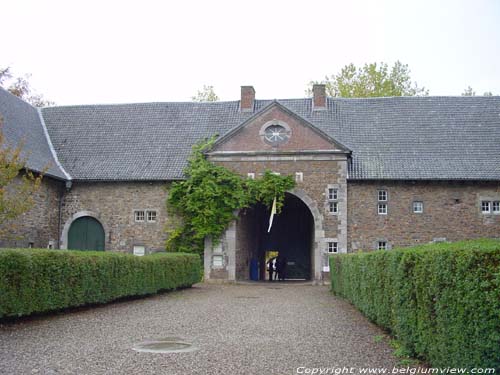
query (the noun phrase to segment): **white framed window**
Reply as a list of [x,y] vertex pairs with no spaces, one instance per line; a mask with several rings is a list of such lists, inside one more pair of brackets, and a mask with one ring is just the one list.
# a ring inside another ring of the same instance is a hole
[[212,258],[212,266],[215,267],[222,267],[223,265],[223,255],[214,255]]
[[134,245],[133,250],[133,254],[137,256],[144,256],[145,254],[145,246],[139,245]]
[[145,211],[141,210],[136,210],[138,211],[134,211],[134,218],[135,222],[144,222],[145,220]]
[[329,188],[328,191],[328,199],[334,201],[338,200],[338,189],[336,188]]
[[377,208],[379,216],[380,215],[387,215],[387,204],[385,203],[379,203]]
[[386,190],[378,190],[378,201],[381,202],[386,202],[388,199],[388,195]]
[[255,173],[251,172],[249,173],[247,173],[247,178],[250,179],[254,180],[255,178]]
[[328,202],[328,208],[329,212],[333,214],[337,214],[338,212],[338,202]]
[[500,214],[500,201],[493,201],[492,206],[492,212],[495,214]]
[[150,222],[156,222],[157,218],[157,212],[155,211],[147,211],[147,221]]
[[331,254],[339,253],[338,252],[338,242],[333,242],[327,242],[327,252]]
[[421,201],[414,201],[413,204],[413,213],[423,213],[423,202]]
[[483,214],[490,213],[491,211],[491,202],[489,201],[482,201],[481,204],[481,210]]
[[377,245],[377,249],[380,250],[387,250],[388,248],[388,246],[387,241],[378,241]]
[[295,181],[298,182],[303,182],[303,172],[296,172],[295,175]]

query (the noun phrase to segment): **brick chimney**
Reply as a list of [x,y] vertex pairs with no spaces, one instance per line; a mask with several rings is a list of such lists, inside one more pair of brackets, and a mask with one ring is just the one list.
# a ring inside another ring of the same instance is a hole
[[253,86],[241,86],[241,95],[240,108],[241,112],[254,112],[255,92]]
[[326,91],[325,84],[314,84],[313,87],[313,110],[326,110],[327,105],[326,100]]

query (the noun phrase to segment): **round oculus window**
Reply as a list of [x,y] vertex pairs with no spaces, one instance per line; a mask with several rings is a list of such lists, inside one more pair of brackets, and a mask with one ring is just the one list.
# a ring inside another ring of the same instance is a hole
[[269,144],[274,145],[278,145],[287,142],[290,137],[290,131],[281,125],[274,124],[267,127],[264,131],[264,140]]

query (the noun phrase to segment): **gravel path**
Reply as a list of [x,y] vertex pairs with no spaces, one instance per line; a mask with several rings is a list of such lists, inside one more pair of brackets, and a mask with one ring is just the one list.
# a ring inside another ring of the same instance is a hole
[[[382,332],[369,322],[349,304],[331,295],[327,287],[274,283],[229,285],[200,284],[190,289],[137,300],[120,302],[107,305],[0,325],[0,374],[258,374],[287,374],[306,373],[314,368],[355,368],[356,375],[361,367],[385,367],[390,372],[397,362],[386,342],[374,339]],[[166,337],[178,337],[193,344],[199,350],[183,353],[140,353],[131,349],[134,344]]]

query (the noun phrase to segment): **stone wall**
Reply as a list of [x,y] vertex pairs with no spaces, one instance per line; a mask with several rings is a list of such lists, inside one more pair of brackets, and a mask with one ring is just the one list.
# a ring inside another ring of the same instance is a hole
[[250,278],[250,264],[252,257],[256,257],[257,254],[254,254],[258,244],[258,239],[256,218],[251,208],[249,209],[241,210],[238,217],[237,227],[242,230],[237,230],[236,237],[236,247],[235,251],[236,257],[235,261],[236,273],[236,278],[239,280],[246,280]]
[[[41,187],[34,197],[34,205],[32,209],[7,224],[10,230],[10,235],[6,238],[0,238],[0,247],[12,247],[25,248],[29,247],[44,248],[51,246],[56,248],[58,243],[59,213],[59,196],[62,189],[64,189],[64,183],[46,176],[42,181]],[[17,177],[14,185],[21,182],[21,177]]]
[[[375,249],[379,241],[387,241],[390,247],[410,246],[442,240],[453,241],[484,237],[500,238],[500,214],[481,214],[481,199],[500,200],[500,183],[454,182],[348,182],[348,250],[353,251],[360,249],[371,250]],[[380,188],[388,191],[388,215],[378,215],[377,210],[378,199],[376,194]],[[412,207],[413,201],[423,201],[423,213],[413,213]]]
[[[81,213],[89,213],[103,224],[106,236],[105,249],[123,252],[133,252],[134,245],[146,246],[146,253],[165,250],[166,233],[164,229],[172,224],[166,211],[167,186],[165,182],[75,182],[70,190],[65,194],[62,205],[62,222],[67,230],[63,231],[62,247],[67,246],[67,231],[73,219]],[[135,210],[153,210],[157,212],[156,222],[136,222],[134,216]]]
[[[296,187],[292,193],[299,197],[309,208],[314,218],[314,242],[312,247],[313,269],[312,278],[317,281],[322,280],[325,276],[323,267],[327,265],[325,253],[327,248],[326,240],[335,241],[339,243],[339,252],[347,252],[347,202],[346,161],[344,155],[335,155],[313,156],[298,155],[291,157],[285,157],[269,155],[267,156],[244,157],[230,156],[220,156],[210,157],[213,162],[237,173],[244,177],[251,173],[258,179],[267,170],[294,177],[298,172],[302,174],[302,180],[297,182]],[[334,187],[338,189],[338,200],[339,212],[335,214],[330,213],[328,209],[328,187]],[[236,233],[236,238],[241,238],[241,234]],[[243,264],[239,265],[242,270]]]

